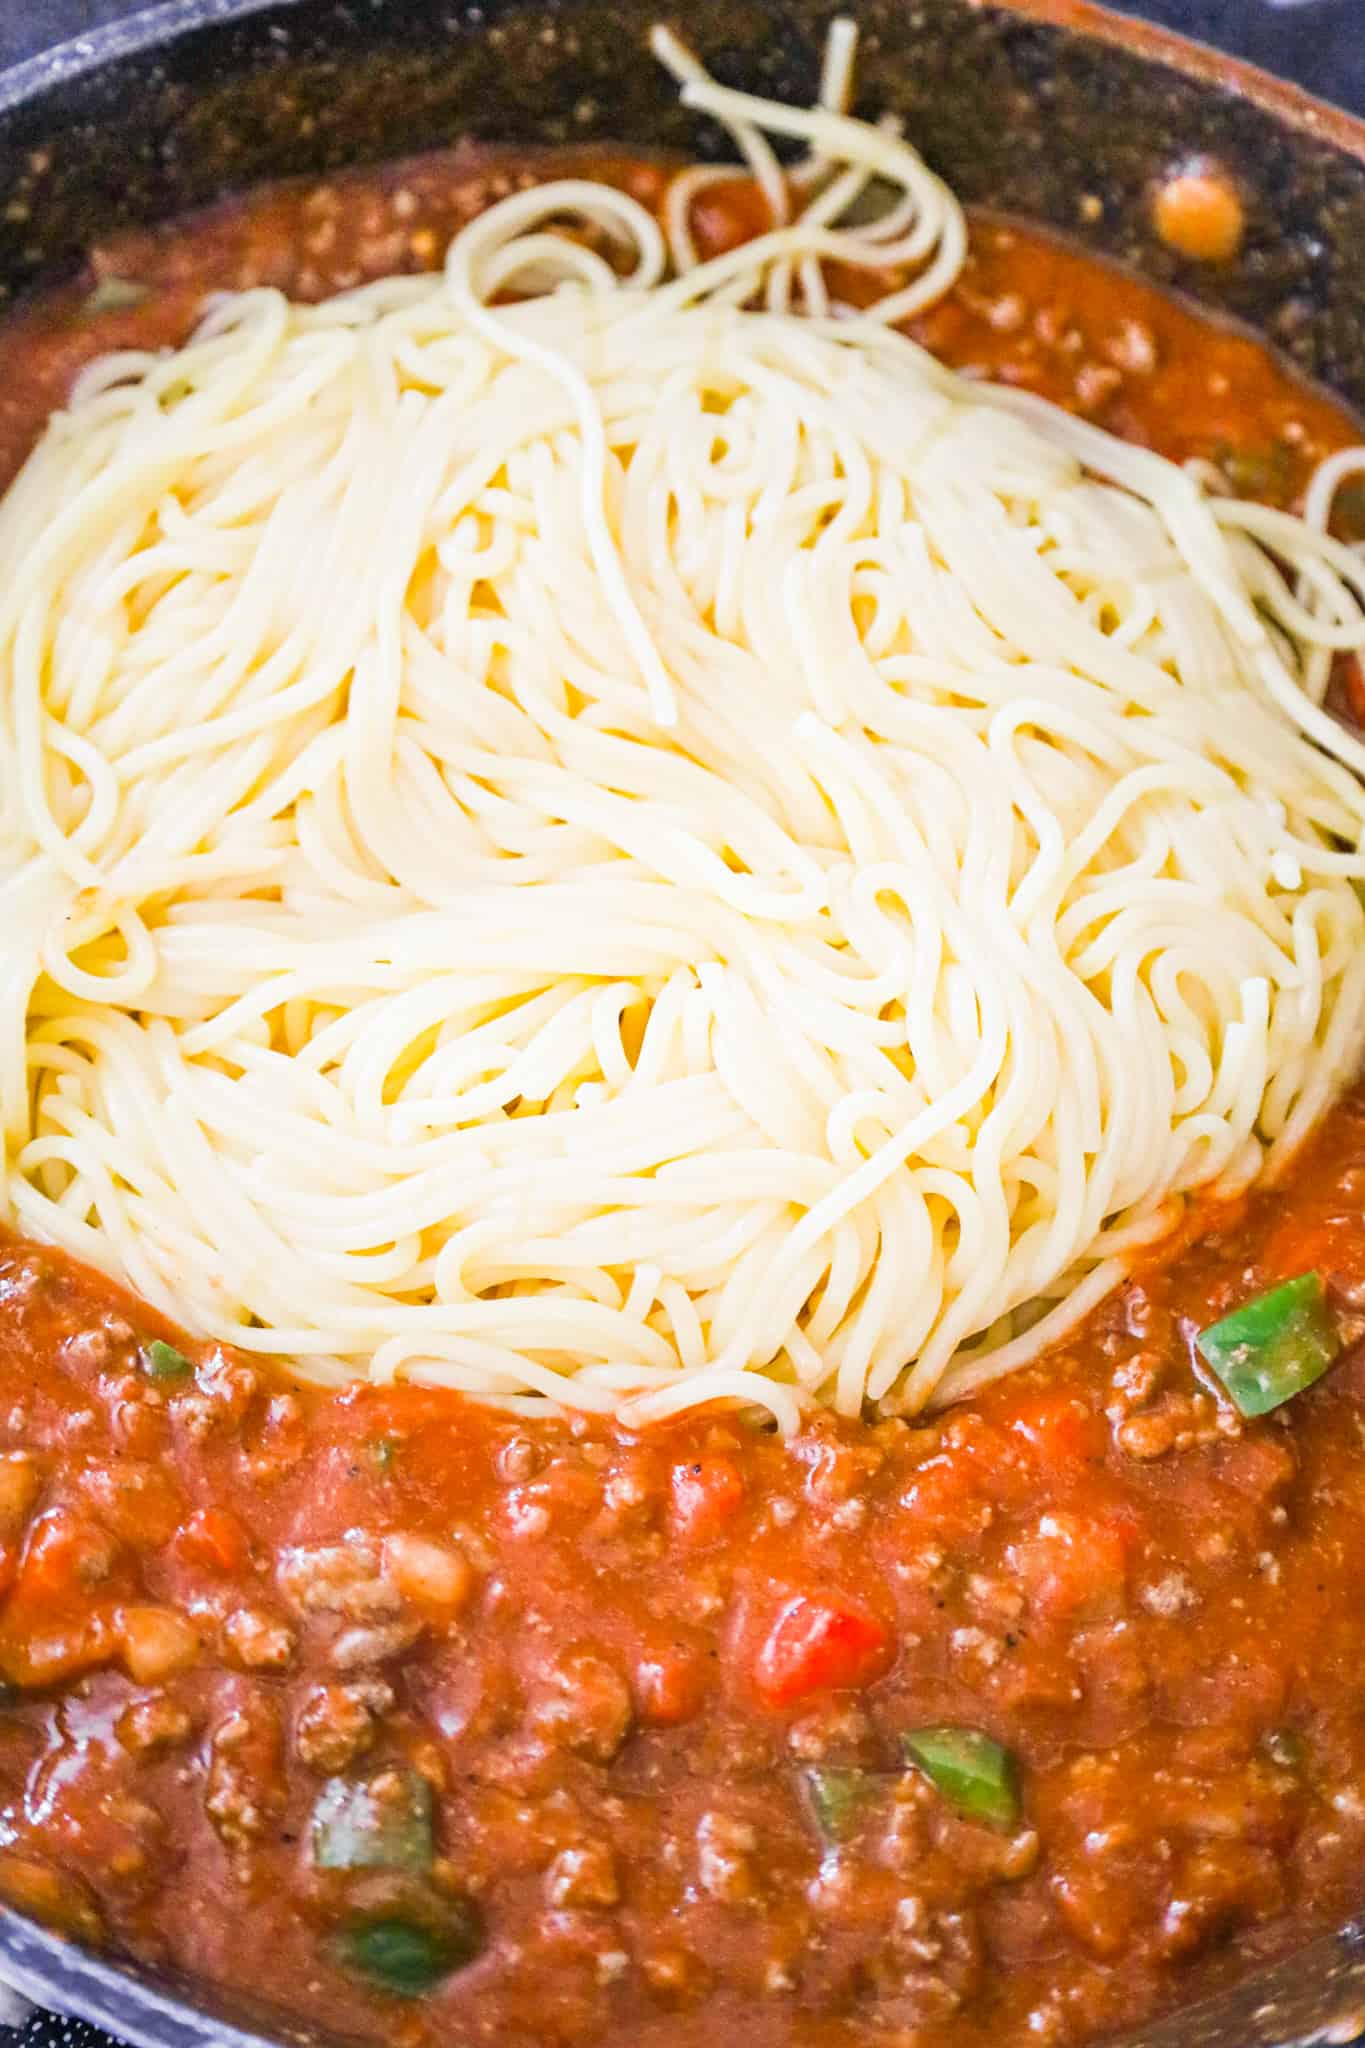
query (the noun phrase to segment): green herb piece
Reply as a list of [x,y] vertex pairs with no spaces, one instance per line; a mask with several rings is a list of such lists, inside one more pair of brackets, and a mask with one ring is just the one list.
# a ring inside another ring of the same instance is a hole
[[387,1473],[393,1465],[400,1447],[398,1439],[386,1436],[373,1440],[370,1446],[370,1453],[375,1465],[381,1473]]
[[150,1378],[163,1381],[179,1379],[192,1374],[194,1369],[191,1360],[175,1347],[158,1338],[144,1347],[142,1353],[143,1369]]
[[828,1842],[843,1842],[853,1835],[876,1790],[876,1781],[868,1771],[851,1767],[811,1767],[801,1773],[807,1799],[820,1833]]
[[1365,476],[1358,475],[1344,482],[1338,489],[1333,504],[1333,526],[1347,542],[1365,540]]
[[847,227],[873,224],[892,212],[903,196],[903,189],[888,179],[875,175],[868,179],[856,196],[839,214],[838,222],[841,227]]
[[87,317],[94,317],[102,314],[132,309],[145,301],[149,295],[149,287],[131,280],[110,276],[100,280],[85,299],[82,310]]
[[475,1959],[483,1945],[482,1929],[476,1912],[470,1905],[452,1906],[445,1913],[443,1926],[435,1928],[397,1917],[374,1920],[346,1931],[338,1944],[343,1962],[396,1996],[418,1997]]
[[1237,447],[1222,443],[1215,453],[1214,460],[1232,489],[1238,496],[1273,505],[1283,504],[1291,483],[1291,452],[1287,443],[1278,440],[1265,447]]
[[1198,1334],[1197,1348],[1243,1415],[1253,1418],[1273,1410],[1319,1379],[1337,1358],[1342,1344],[1326,1300],[1321,1276],[1311,1271],[1264,1293]]
[[1306,1747],[1302,1738],[1296,1731],[1286,1728],[1277,1728],[1267,1732],[1262,1740],[1261,1746],[1268,1759],[1280,1768],[1297,1771],[1301,1769],[1306,1759]]
[[911,1731],[901,1738],[906,1759],[919,1766],[942,1796],[964,1816],[1004,1830],[1013,1827],[1019,1818],[1020,1803],[1014,1764],[1008,1752],[984,1732],[966,1727],[940,1726]]
[[429,1870],[434,1856],[431,1788],[426,1780],[413,1770],[387,1769],[365,1783],[333,1778],[325,1784],[314,1806],[312,1821],[312,1851],[315,1867],[335,1870],[384,1869],[417,1872]]

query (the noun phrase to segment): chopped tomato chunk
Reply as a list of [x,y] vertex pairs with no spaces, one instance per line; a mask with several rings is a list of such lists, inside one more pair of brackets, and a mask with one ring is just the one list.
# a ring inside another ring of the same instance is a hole
[[1064,1473],[1103,1459],[1108,1434],[1103,1418],[1078,1397],[1064,1393],[1044,1393],[1022,1403],[1012,1422],[1012,1432],[1024,1440],[1039,1466]]
[[14,1685],[32,1688],[51,1687],[110,1661],[118,1650],[119,1638],[112,1613],[102,1607],[85,1614],[43,1625],[28,1626],[10,1611],[0,1638],[0,1676]]
[[87,1600],[91,1588],[108,1579],[119,1548],[113,1537],[96,1523],[64,1508],[54,1508],[39,1518],[33,1526],[19,1571],[14,1600],[40,1608],[51,1606],[65,1607]]
[[674,1532],[683,1542],[697,1544],[715,1540],[742,1506],[745,1495],[743,1477],[734,1459],[724,1456],[712,1456],[675,1466],[672,1475],[671,1521]]
[[1125,1594],[1132,1531],[1119,1519],[1053,1512],[1041,1516],[1035,1532],[1021,1539],[1012,1549],[1011,1561],[1034,1618],[1043,1622],[1116,1612]]
[[1254,1503],[1270,1506],[1286,1493],[1295,1477],[1297,1465],[1292,1439],[1278,1440],[1267,1437],[1252,1437],[1220,1446],[1217,1462],[1219,1480]]
[[228,1510],[206,1507],[193,1513],[176,1539],[174,1547],[179,1558],[185,1563],[223,1573],[233,1572],[246,1561],[248,1549],[245,1533],[238,1518]]
[[635,1672],[635,1689],[641,1718],[652,1725],[663,1726],[679,1725],[693,1718],[701,1706],[706,1686],[705,1672],[695,1652],[684,1646],[669,1645],[641,1658]]
[[970,1541],[990,1520],[993,1507],[969,1459],[939,1454],[918,1467],[902,1497],[901,1505],[916,1527],[934,1540],[955,1543]]
[[895,1651],[889,1632],[879,1620],[860,1607],[797,1595],[785,1601],[759,1652],[756,1671],[757,1689],[767,1704],[781,1707],[816,1691],[858,1688],[871,1683],[889,1669]]
[[1349,1217],[1334,1212],[1316,1213],[1305,1205],[1299,1205],[1268,1233],[1259,1264],[1269,1283],[1285,1281],[1316,1270],[1325,1277],[1330,1274],[1344,1249],[1349,1253],[1353,1238]]

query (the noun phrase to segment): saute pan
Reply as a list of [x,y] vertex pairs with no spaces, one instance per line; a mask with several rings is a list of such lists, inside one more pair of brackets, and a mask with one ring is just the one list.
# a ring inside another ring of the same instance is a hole
[[[409,153],[466,135],[521,143],[610,138],[715,151],[721,143],[679,111],[643,40],[652,20],[673,15],[725,82],[809,100],[831,0],[316,0],[176,0],[0,75],[0,301],[73,267],[86,244],[118,227],[172,215],[254,181]],[[1163,31],[1117,19],[1077,0],[860,0],[860,91],[869,109],[896,108],[924,153],[967,199],[1043,221],[1259,330],[1296,362],[1365,412],[1365,125]],[[73,1946],[0,1910],[0,1978],[39,2002],[97,2022],[141,2048],[252,2048],[305,2038],[278,2015],[215,2002],[205,1991]],[[1148,2048],[1305,2048],[1365,2040],[1365,1918],[1317,1940],[1284,1965],[1134,2037]],[[1249,227],[1237,260],[1216,268],[1194,266],[1165,248],[1151,227],[1150,196],[1164,174],[1196,154],[1221,161],[1243,192]]]

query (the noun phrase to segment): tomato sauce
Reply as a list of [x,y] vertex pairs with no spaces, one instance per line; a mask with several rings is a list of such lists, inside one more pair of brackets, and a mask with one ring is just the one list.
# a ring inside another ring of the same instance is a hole
[[[0,1899],[81,1939],[128,1951],[299,2021],[385,2042],[689,2046],[739,2033],[756,2048],[990,2048],[1079,2043],[1195,1996],[1356,1905],[1365,1868],[1365,1626],[1356,1581],[1365,1543],[1365,1090],[1338,1107],[1277,1189],[1213,1211],[1198,1242],[1164,1248],[1046,1361],[936,1419],[847,1424],[814,1417],[791,1442],[720,1412],[638,1434],[568,1420],[514,1418],[415,1387],[323,1393],[176,1333],[125,1294],[42,1247],[0,1242]],[[1169,455],[1215,461],[1247,493],[1292,503],[1314,461],[1355,436],[1350,420],[1245,338],[1027,229],[983,220],[960,286],[914,330],[948,361],[1037,390]],[[430,268],[460,222],[518,183],[586,167],[658,203],[666,170],[622,157],[516,159],[463,152],[255,195],[182,227],[126,237],[0,332],[0,472],[11,473],[81,364],[103,350],[180,340],[206,289],[269,282],[311,298],[393,270]],[[1260,1420],[1241,1415],[1194,1346],[1197,1334],[1265,1288],[1316,1272],[1344,1351],[1321,1380]],[[696,230],[714,248],[759,224],[742,185],[709,191]]]

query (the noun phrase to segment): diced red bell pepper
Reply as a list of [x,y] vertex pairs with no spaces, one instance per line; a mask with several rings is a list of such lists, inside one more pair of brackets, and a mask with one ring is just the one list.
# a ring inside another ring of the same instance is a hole
[[682,1463],[673,1468],[671,1487],[671,1527],[676,1537],[685,1544],[694,1545],[715,1541],[744,1504],[745,1492],[743,1478],[737,1463],[731,1457],[714,1455]]
[[872,1683],[889,1669],[895,1652],[891,1635],[881,1621],[864,1609],[847,1603],[796,1595],[785,1601],[759,1651],[755,1675],[758,1692],[769,1706],[783,1706],[817,1691],[855,1689]]

